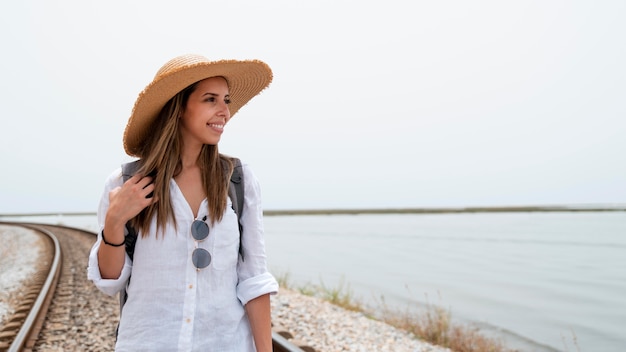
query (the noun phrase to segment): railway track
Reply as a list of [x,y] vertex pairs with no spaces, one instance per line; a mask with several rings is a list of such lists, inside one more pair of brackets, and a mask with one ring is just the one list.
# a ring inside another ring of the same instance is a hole
[[[0,329],[0,351],[76,351],[80,350],[99,351],[114,351],[115,331],[119,317],[119,303],[117,297],[110,297],[100,292],[86,277],[86,267],[89,253],[95,238],[95,233],[75,228],[58,225],[23,223],[0,223],[6,225],[25,227],[37,232],[44,238],[45,254],[38,263],[50,265],[38,265],[37,272],[25,287],[23,296],[13,314]],[[288,331],[278,328],[272,332],[274,352],[315,352],[312,348],[291,340],[292,335]]]
[[23,290],[24,294],[21,298],[19,304],[15,309],[13,314],[0,329],[0,351],[20,351],[32,349],[35,343],[57,284],[60,273],[62,256],[59,242],[53,234],[44,229],[23,225],[28,228],[34,230],[42,236],[44,248],[40,264],[36,266],[34,275],[25,285]]

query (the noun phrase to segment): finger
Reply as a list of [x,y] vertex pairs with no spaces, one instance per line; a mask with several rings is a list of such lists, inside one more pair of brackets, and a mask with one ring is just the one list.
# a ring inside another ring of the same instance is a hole
[[[154,190],[154,185],[151,177],[132,176],[132,178],[114,193],[109,195],[110,201],[112,201],[112,197],[119,198],[117,201],[128,204],[132,204],[137,200],[148,198],[148,197]],[[138,204],[142,204],[142,208],[150,204],[147,202],[141,202]]]
[[149,184],[153,182],[154,178],[151,176],[143,176],[139,174],[135,174],[126,182],[132,185],[135,184],[140,186],[144,188]]
[[159,199],[158,197],[151,197],[150,200],[151,198],[151,203],[148,205],[151,205],[157,203]]
[[139,182],[143,177],[142,175],[138,174],[134,174],[133,176],[129,178],[126,182],[131,184],[135,184]]
[[142,193],[145,197],[146,198],[152,198],[154,194],[154,192],[155,186],[153,182],[142,188]]
[[149,176],[143,176],[138,174],[134,174],[128,181],[128,183],[132,185],[135,184],[140,186],[143,188],[153,181],[153,177]]

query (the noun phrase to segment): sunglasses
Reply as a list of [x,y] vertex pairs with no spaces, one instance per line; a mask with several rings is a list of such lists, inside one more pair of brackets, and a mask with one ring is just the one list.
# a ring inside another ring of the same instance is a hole
[[192,236],[196,242],[196,247],[192,253],[192,262],[198,270],[202,269],[206,267],[210,264],[211,260],[211,255],[206,249],[197,247],[199,242],[204,240],[208,237],[209,233],[209,227],[205,221],[207,219],[207,215],[201,220],[194,220],[191,226],[191,232]]

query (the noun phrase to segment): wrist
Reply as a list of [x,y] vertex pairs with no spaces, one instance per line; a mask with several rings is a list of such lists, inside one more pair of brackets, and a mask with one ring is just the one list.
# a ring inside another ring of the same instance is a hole
[[114,247],[120,247],[124,245],[125,243],[125,239],[116,243],[117,242],[112,242],[106,239],[108,238],[105,237],[105,233],[103,229],[101,232],[102,241],[107,245]]

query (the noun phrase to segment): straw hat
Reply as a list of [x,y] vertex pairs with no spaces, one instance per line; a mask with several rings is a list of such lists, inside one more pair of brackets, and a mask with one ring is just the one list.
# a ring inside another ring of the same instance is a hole
[[254,60],[230,60],[210,61],[205,57],[197,55],[183,55],[168,61],[157,73],[153,80],[138,96],[124,132],[123,142],[126,153],[131,156],[138,156],[142,144],[150,131],[150,127],[167,101],[189,85],[204,79],[217,76],[222,76],[227,80],[231,99],[229,106],[231,117],[252,98],[257,95],[271,83],[273,76],[270,67],[262,61]]

